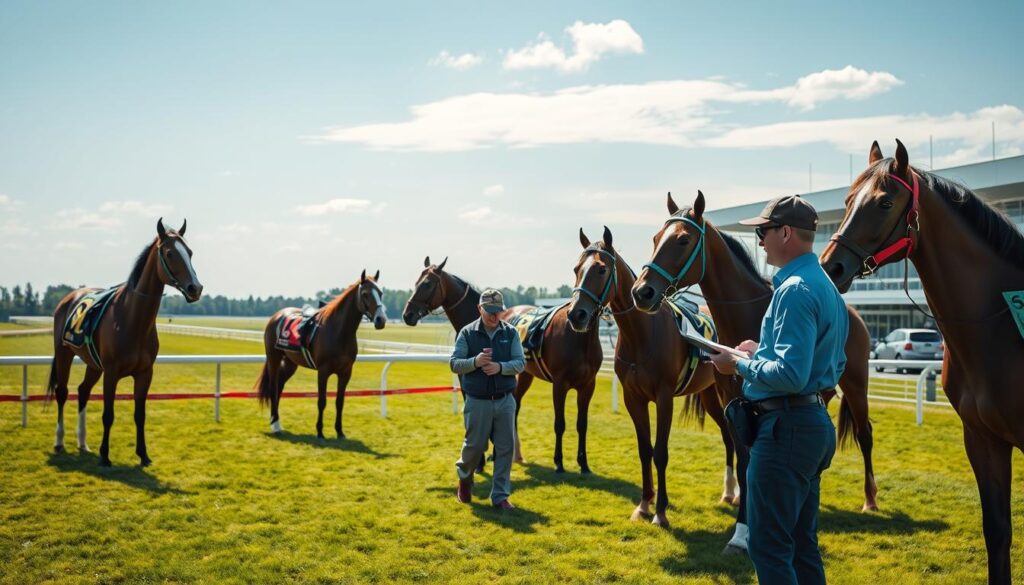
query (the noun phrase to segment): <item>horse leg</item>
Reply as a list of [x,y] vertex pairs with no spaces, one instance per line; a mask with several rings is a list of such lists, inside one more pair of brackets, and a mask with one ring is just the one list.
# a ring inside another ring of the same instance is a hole
[[342,429],[342,420],[346,389],[351,377],[352,367],[350,366],[337,374],[336,414],[335,424],[334,426],[338,439],[343,439],[346,437]]
[[119,380],[119,375],[108,369],[103,378],[103,394],[104,406],[102,416],[102,421],[104,426],[103,435],[100,451],[100,466],[109,467],[112,465],[109,455],[109,442],[110,432],[114,419],[114,408],[116,392],[116,388]]
[[588,424],[588,420],[589,406],[593,396],[596,382],[593,378],[589,383],[584,384],[584,388],[577,388],[577,405],[578,409],[577,422],[578,444],[577,461],[583,474],[590,474],[591,470],[588,464],[586,448],[586,439]]
[[[517,378],[517,386],[514,395],[516,399],[515,426],[514,462],[520,464],[525,464],[526,462],[522,449],[518,428],[518,418],[523,398],[530,387],[535,376],[522,371]],[[482,464],[480,469],[482,472]]]
[[87,367],[85,376],[82,383],[78,387],[78,425],[76,429],[77,441],[79,452],[86,453],[91,452],[86,441],[87,432],[86,419],[86,407],[91,395],[91,392],[96,383],[102,375],[102,371],[100,370]]
[[145,439],[145,431],[146,401],[151,383],[153,371],[150,368],[134,375],[134,396],[135,408],[134,417],[137,435],[137,440],[136,453],[140,460],[140,465],[143,467],[149,466],[152,462],[148,455]]
[[54,450],[57,454],[65,451],[64,440],[65,431],[64,418],[64,408],[68,395],[67,385],[70,375],[70,368],[75,354],[62,345],[55,343],[55,354],[51,367],[51,377],[48,390],[55,394],[58,406]]
[[556,473],[564,473],[563,460],[562,442],[566,426],[565,417],[565,405],[569,388],[563,381],[557,381],[553,384],[552,393],[555,420],[554,421],[555,443],[554,460]]
[[739,497],[736,491],[737,484],[733,465],[735,446],[729,431],[722,406],[714,387],[711,387],[700,394],[705,411],[715,422],[719,426],[725,451],[725,469],[723,483],[723,492],[719,501],[735,505],[739,505]]
[[666,392],[662,391],[657,395],[656,408],[657,426],[653,457],[658,476],[658,485],[656,507],[656,513],[652,523],[666,529],[670,528],[666,513],[668,502],[666,479],[667,464],[669,459],[668,446],[673,416],[674,397],[670,391]]
[[861,368],[855,368],[856,371],[848,369],[840,381],[843,394],[839,411],[839,434],[841,438],[850,432],[851,427],[855,434],[855,438],[861,451],[864,463],[864,487],[865,501],[861,511],[878,511],[877,498],[877,486],[874,478],[872,457],[873,443],[873,429],[869,417],[867,368],[863,368],[863,376],[860,372]]
[[651,467],[652,449],[650,441],[650,423],[647,402],[642,398],[627,390],[624,394],[624,402],[632,420],[636,434],[642,475],[642,491],[641,500],[631,516],[631,520],[637,520],[650,517],[650,503],[655,497]]
[[964,424],[964,439],[967,454],[975,475],[980,495],[983,517],[983,529],[988,555],[989,584],[1009,585],[1010,581],[1010,547],[1012,534],[1010,497],[1012,470],[1011,466],[1012,446],[984,429],[980,429]]
[[327,398],[326,394],[327,392],[326,385],[331,372],[323,370],[317,370],[317,401],[318,415],[316,425],[317,435],[318,439],[325,439],[323,432],[323,414],[326,406]]

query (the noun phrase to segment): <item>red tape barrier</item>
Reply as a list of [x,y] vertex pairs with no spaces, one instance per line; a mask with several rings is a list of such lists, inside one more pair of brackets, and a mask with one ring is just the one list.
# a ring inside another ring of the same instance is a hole
[[[457,389],[451,386],[438,386],[434,387],[403,388],[383,390],[346,390],[345,397],[355,397],[389,395],[416,394],[447,392],[451,392]],[[216,398],[214,393],[152,393],[148,395],[148,400],[172,400],[206,398]],[[254,398],[258,397],[258,392],[234,391],[221,393],[220,398]],[[290,398],[311,398],[318,397],[317,392],[284,392],[281,397]],[[22,402],[21,396],[0,395],[0,402]],[[46,395],[29,395],[28,400],[29,402],[46,400]],[[115,400],[133,400],[133,396],[129,394],[117,394]],[[91,399],[103,400],[102,392],[93,391]],[[338,392],[330,391],[326,395],[334,398]],[[69,394],[68,399],[77,399],[77,394]]]

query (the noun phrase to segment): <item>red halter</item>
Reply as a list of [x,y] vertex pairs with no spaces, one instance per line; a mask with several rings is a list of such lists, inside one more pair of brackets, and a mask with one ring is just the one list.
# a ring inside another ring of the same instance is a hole
[[874,272],[887,260],[905,248],[905,257],[909,258],[914,246],[914,240],[911,236],[911,232],[919,232],[919,180],[917,175],[911,170],[912,184],[908,184],[904,179],[892,174],[887,176],[903,185],[912,195],[906,217],[907,232],[905,236],[896,240],[895,242],[873,254],[868,254],[853,242],[840,233],[833,234],[832,240],[850,249],[863,259],[861,275],[866,275]]

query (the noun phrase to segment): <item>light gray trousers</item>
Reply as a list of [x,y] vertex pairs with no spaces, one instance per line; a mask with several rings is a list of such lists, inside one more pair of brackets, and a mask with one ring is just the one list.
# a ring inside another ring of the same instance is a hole
[[511,392],[502,398],[494,401],[466,396],[463,413],[466,432],[460,458],[456,463],[457,473],[460,480],[471,478],[490,441],[494,443],[494,455],[491,496],[492,504],[497,504],[507,499],[511,492],[510,474],[513,458],[515,435],[515,418],[516,402]]

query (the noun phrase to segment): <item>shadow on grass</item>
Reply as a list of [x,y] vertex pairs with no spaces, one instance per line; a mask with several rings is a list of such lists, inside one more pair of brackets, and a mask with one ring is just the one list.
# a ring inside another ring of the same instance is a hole
[[278,433],[265,433],[268,438],[294,444],[305,445],[320,449],[329,449],[369,455],[378,459],[393,458],[395,454],[378,452],[357,439],[347,438],[342,439],[334,438],[321,439],[313,435],[299,435],[286,431]]
[[639,501],[641,493],[641,486],[624,480],[602,476],[594,473],[590,474],[568,471],[561,473],[556,472],[554,468],[534,463],[526,463],[520,467],[525,470],[527,479],[514,480],[513,485],[515,489],[522,490],[540,486],[559,485],[565,484],[584,489],[600,491],[621,497],[634,504]]
[[841,509],[831,506],[821,506],[818,519],[819,532],[832,533],[865,533],[891,535],[909,535],[921,532],[941,532],[949,529],[950,525],[945,521],[933,519],[925,520],[916,520],[901,511],[869,513],[857,511]]
[[673,527],[670,531],[671,535],[686,547],[685,553],[663,559],[659,565],[668,573],[676,577],[697,576],[710,577],[714,582],[741,583],[752,583],[756,581],[753,566],[746,554],[729,556],[723,555],[722,551],[732,534],[732,527],[725,531],[693,530],[689,531]]
[[63,473],[80,473],[98,478],[107,481],[116,481],[133,488],[142,489],[157,494],[187,495],[191,493],[164,483],[138,465],[130,466],[123,466],[115,463],[112,467],[100,467],[99,462],[99,456],[94,453],[56,453],[50,452],[47,464]]

